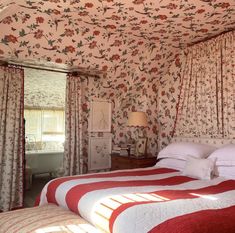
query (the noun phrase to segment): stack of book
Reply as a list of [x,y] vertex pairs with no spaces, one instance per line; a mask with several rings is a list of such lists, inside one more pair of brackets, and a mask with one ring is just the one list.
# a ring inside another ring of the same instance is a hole
[[126,156],[135,154],[135,149],[134,145],[123,145],[119,146],[115,145],[114,147],[113,145],[112,153],[116,153],[121,155]]

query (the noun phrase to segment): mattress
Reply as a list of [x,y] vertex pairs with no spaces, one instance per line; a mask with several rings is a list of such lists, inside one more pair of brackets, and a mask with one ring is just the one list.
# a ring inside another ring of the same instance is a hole
[[0,214],[0,233],[76,233],[74,232],[81,233],[98,233],[101,231],[96,230],[93,226],[89,224],[83,219],[77,215],[70,211],[64,209],[52,204],[49,204],[44,206],[24,209],[12,211]]
[[209,232],[218,233],[235,233],[235,180],[227,180],[221,177],[210,180],[198,180],[190,177],[184,176],[178,171],[173,169],[156,167],[148,168],[117,171],[106,173],[91,174],[76,176],[58,178],[49,182],[42,190],[38,204],[41,206],[53,203],[74,212],[99,229],[104,232],[123,233],[144,233],[148,232],[155,233],[205,233]]

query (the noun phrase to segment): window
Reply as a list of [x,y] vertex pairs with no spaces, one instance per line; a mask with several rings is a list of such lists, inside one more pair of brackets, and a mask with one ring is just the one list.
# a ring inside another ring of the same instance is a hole
[[65,123],[64,110],[47,110],[29,109],[24,110],[24,115],[26,122],[25,128],[26,140],[26,150],[63,150],[63,145],[65,138]]

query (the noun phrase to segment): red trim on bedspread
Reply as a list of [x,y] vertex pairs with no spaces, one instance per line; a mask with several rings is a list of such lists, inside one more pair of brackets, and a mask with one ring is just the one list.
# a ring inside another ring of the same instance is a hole
[[[96,174],[81,175],[77,176],[64,177],[51,181],[47,188],[47,194],[46,194],[48,202],[57,204],[57,202],[55,198],[55,194],[57,189],[62,183],[73,180],[87,179],[92,178],[110,178],[115,177],[134,176],[140,176],[155,175],[168,173],[177,172],[177,170],[165,168],[155,168],[157,169],[145,170],[147,169],[140,170],[120,171],[108,173]],[[79,186],[79,190],[80,188],[82,186]],[[39,200],[38,204],[40,202]]]
[[[149,194],[155,194],[161,197],[167,198],[170,201],[182,199],[195,199],[200,197],[201,196],[192,195],[192,193],[198,194],[201,195],[210,195],[222,193],[228,191],[234,190],[235,188],[235,180],[229,180],[221,183],[217,185],[207,187],[198,189],[178,190],[168,190],[152,192],[149,192]],[[112,214],[110,218],[109,223],[110,232],[113,232],[113,226],[115,221],[120,214],[127,209],[134,206],[144,204],[152,203],[156,203],[159,201],[149,201],[145,202],[142,201],[138,202],[132,202],[124,204],[123,204],[119,207],[113,210]],[[168,202],[168,200],[161,200],[161,202]],[[208,233],[214,232],[213,231],[209,232],[208,230]],[[235,232],[235,228],[233,232],[234,233]],[[168,231],[168,233],[170,232],[172,231]],[[194,232],[197,233],[199,232]],[[202,232],[205,233],[207,232]]]
[[141,180],[119,181],[106,181],[93,183],[78,185],[70,189],[66,195],[66,202],[69,209],[76,213],[80,213],[78,211],[78,205],[80,200],[85,194],[90,192],[93,191],[101,190],[113,188],[126,187],[151,186],[162,185],[176,185],[191,181],[196,179],[184,176],[173,176],[175,177],[171,177],[157,180],[145,180],[141,181]]
[[176,217],[172,219],[166,221],[160,224],[152,229],[147,233],[183,233],[181,232],[190,233],[235,233],[235,206],[231,206],[223,209],[208,210],[204,210]]

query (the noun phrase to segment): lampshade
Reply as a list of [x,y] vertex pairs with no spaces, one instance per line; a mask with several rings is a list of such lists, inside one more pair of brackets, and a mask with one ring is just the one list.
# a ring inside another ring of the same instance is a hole
[[148,126],[147,122],[147,118],[146,113],[142,112],[131,112],[129,115],[128,122],[128,126],[142,127],[146,127]]

